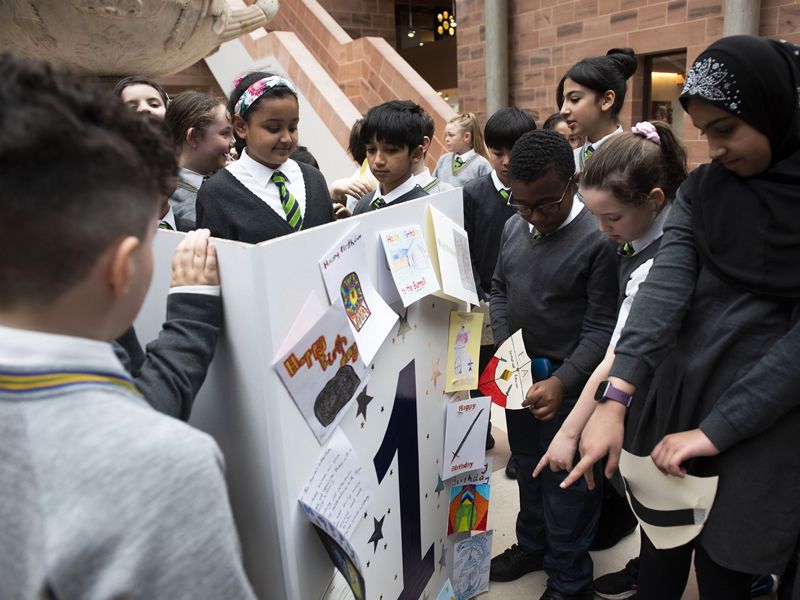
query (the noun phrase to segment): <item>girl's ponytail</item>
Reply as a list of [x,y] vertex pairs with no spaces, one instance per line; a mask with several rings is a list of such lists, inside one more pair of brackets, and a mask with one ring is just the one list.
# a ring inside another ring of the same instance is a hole
[[658,133],[660,140],[661,155],[663,162],[663,176],[664,182],[662,188],[667,198],[671,200],[675,198],[678,189],[688,175],[686,149],[676,136],[672,128],[666,122],[656,121],[652,123]]
[[475,113],[462,113],[451,119],[449,123],[457,124],[462,130],[471,133],[472,148],[480,155],[488,160],[488,155],[485,144],[483,133]]

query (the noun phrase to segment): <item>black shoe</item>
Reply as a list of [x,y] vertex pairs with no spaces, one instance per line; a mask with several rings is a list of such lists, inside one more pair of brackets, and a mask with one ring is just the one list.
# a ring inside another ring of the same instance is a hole
[[530,551],[516,544],[514,544],[499,555],[491,560],[490,575],[490,581],[506,582],[515,580],[530,572],[541,570],[544,556],[543,552]]
[[544,593],[540,598],[540,600],[593,600],[593,592],[588,592],[576,594],[565,594],[557,591],[549,587],[547,587]]
[[495,440],[493,436],[490,429],[488,432],[487,430],[486,444],[485,448],[487,451],[493,449],[495,445]]
[[597,578],[594,582],[594,589],[596,595],[607,600],[623,600],[635,596],[637,592],[637,582],[639,566],[639,558],[638,557],[629,561],[621,571],[607,574]]
[[517,479],[517,467],[512,455],[512,457],[509,460],[506,467],[505,472],[506,476],[510,479]]

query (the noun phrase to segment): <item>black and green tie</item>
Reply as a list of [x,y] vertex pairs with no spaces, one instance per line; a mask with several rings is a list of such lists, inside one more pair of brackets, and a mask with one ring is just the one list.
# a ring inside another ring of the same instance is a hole
[[286,216],[287,222],[294,231],[298,231],[302,229],[303,222],[299,204],[296,199],[287,188],[285,176],[279,171],[275,171],[271,177],[270,181],[275,184],[278,189],[280,200]]
[[595,150],[594,149],[592,145],[588,145],[584,150],[584,162],[588,160],[592,155]]
[[460,169],[463,165],[464,161],[460,156],[456,156],[455,160],[454,161],[454,165],[456,169]]
[[633,243],[627,242],[622,246],[621,253],[622,255],[628,257],[632,256],[636,253],[635,252],[634,248],[632,244]]
[[543,233],[535,229],[533,231],[533,236],[535,240],[539,240],[544,238],[545,237]]
[[505,189],[500,189],[498,191],[500,195],[503,199],[504,201],[508,202],[509,198],[510,198],[510,194],[509,190]]
[[387,204],[383,197],[379,197],[381,196],[376,196],[370,203],[370,205],[377,209],[383,208]]
[[158,229],[174,231],[173,227],[167,222],[165,221],[161,221],[158,226]]

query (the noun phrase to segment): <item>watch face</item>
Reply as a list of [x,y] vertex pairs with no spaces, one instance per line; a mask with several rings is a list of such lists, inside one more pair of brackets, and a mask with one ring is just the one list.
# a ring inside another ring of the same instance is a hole
[[599,402],[605,401],[606,397],[606,393],[611,384],[607,381],[603,381],[598,387],[595,394],[595,400]]

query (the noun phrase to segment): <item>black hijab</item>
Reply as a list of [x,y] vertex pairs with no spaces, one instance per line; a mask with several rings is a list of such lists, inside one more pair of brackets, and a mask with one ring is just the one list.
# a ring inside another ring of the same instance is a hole
[[732,36],[718,40],[697,58],[689,71],[680,100],[685,109],[690,99],[700,99],[731,113],[766,136],[770,144],[772,161],[766,172],[746,178],[739,177],[716,160],[695,170],[682,186],[692,202],[694,236],[703,263],[722,279],[735,287],[757,294],[796,301],[800,299],[800,48],[788,43],[751,36]]

